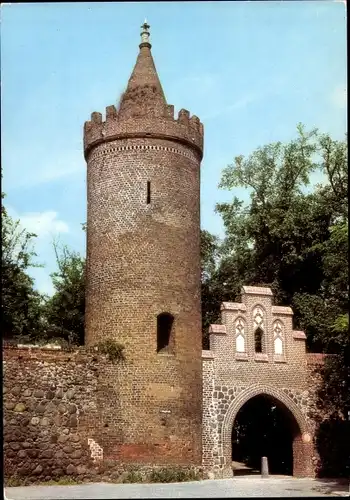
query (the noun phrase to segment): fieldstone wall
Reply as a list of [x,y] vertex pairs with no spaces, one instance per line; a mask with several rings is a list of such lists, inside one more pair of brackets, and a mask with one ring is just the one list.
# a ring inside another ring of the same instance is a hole
[[3,356],[4,466],[5,477],[20,476],[35,480],[47,480],[67,475],[84,479],[92,470],[96,461],[89,444],[88,440],[96,437],[96,428],[98,421],[97,393],[98,383],[97,364],[106,363],[92,354],[78,352],[59,352],[49,349],[5,348]]
[[[130,472],[138,472],[145,478],[152,470],[162,468],[162,463],[154,456],[145,461],[139,446],[130,446],[128,460],[125,460],[125,449],[122,454],[120,450],[127,438],[127,431],[121,410],[119,386],[127,371],[134,369],[128,358],[125,363],[115,364],[92,349],[79,348],[73,351],[56,350],[51,348],[5,347],[3,351],[3,377],[4,473],[5,481],[15,478],[26,483],[43,482],[69,476],[78,481],[119,481]],[[191,471],[201,475],[202,465],[174,461],[171,466],[186,473]],[[130,400],[137,396],[137,388],[128,388]],[[167,421],[163,426],[167,432]]]
[[[322,421],[326,419],[328,415],[324,413],[324,410],[320,410],[318,406],[318,398],[317,393],[322,384],[322,378],[321,371],[327,355],[323,353],[307,353],[307,377],[306,382],[309,389],[309,394],[307,411],[309,418],[311,430],[315,440],[318,428]],[[312,463],[317,476],[322,466],[320,457],[316,446],[315,445],[312,458]]]

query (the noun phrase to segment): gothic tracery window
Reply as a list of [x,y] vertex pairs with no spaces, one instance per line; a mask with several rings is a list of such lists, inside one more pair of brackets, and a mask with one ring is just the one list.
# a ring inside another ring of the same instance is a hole
[[236,320],[235,327],[236,351],[239,352],[245,352],[245,324],[242,318],[239,318]]
[[273,327],[274,345],[274,353],[278,355],[283,355],[284,351],[284,339],[283,326],[280,320],[276,320],[274,323]]
[[264,312],[261,306],[258,305],[254,308],[253,313],[254,335],[254,342],[255,352],[260,353],[264,352],[265,348],[264,335],[264,327],[265,329],[264,321]]

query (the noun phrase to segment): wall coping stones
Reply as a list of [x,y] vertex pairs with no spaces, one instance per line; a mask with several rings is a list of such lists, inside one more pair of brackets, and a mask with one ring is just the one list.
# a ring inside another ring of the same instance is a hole
[[235,355],[235,360],[240,361],[248,361],[248,353],[246,352],[236,352]]
[[30,348],[42,349],[61,350],[62,348],[62,346],[53,344],[49,344],[42,346],[34,344],[17,344],[17,348],[32,349]]
[[21,347],[17,347],[17,345],[5,345],[3,348],[3,362],[6,362],[6,359],[11,359],[16,358],[24,360],[30,360],[34,362],[49,362],[56,363],[63,362],[88,363],[95,361],[100,363],[103,362],[110,363],[106,356],[97,352],[93,349],[89,349],[83,346],[72,349],[59,349],[45,348],[41,346],[37,347],[28,347],[28,345]]
[[290,307],[282,306],[272,306],[272,313],[280,315],[280,314],[285,315],[292,315],[294,314],[292,309]]
[[284,355],[282,355],[274,354],[274,362],[279,363],[287,363],[287,361]]
[[221,305],[221,311],[230,310],[240,311],[244,312],[247,310],[246,305],[242,303],[228,302],[223,302]]
[[256,295],[273,296],[273,294],[271,288],[266,287],[250,286],[243,286],[240,293],[245,294],[252,295]]
[[268,355],[264,353],[255,353],[254,360],[258,362],[268,362]]
[[293,334],[293,338],[295,339],[306,340],[306,334],[302,331],[295,331],[294,329]]
[[214,359],[214,354],[209,350],[202,350],[202,359]]
[[211,324],[209,327],[209,333],[221,334],[225,334],[227,333],[226,326],[227,325],[215,324]]
[[332,354],[318,353],[307,353],[306,356],[306,360],[308,365],[314,365],[323,364],[326,358],[326,357],[333,356]]

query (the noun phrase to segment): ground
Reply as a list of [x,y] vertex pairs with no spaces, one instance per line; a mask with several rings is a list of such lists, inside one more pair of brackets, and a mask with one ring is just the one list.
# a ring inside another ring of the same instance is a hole
[[232,479],[220,480],[209,480],[184,483],[162,484],[114,484],[100,483],[71,486],[43,486],[13,487],[5,489],[5,499],[10,500],[22,500],[95,499],[104,499],[161,498],[218,498],[271,497],[349,497],[349,482],[342,480],[299,479],[291,477],[270,477],[266,479],[255,476],[243,476]]

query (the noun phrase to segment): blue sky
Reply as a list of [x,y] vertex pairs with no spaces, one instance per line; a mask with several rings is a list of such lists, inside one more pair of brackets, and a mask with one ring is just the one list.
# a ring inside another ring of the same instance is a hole
[[175,104],[175,111],[184,108],[199,116],[205,127],[205,148],[201,174],[201,227],[222,237],[223,231],[221,219],[214,211],[215,203],[231,199],[233,195],[247,197],[240,188],[229,194],[217,188],[223,168],[239,154],[249,154],[257,147],[273,141],[286,141],[295,136],[297,123],[302,122],[309,128],[316,127],[341,140],[346,130],[346,28],[344,3],[323,1],[265,2],[88,3],[1,4],[2,141],[3,189],[7,194],[6,205],[11,215],[21,219],[23,226],[38,233],[36,248],[39,260],[46,268],[31,271],[39,290],[52,293],[50,274],[56,267],[51,239],[58,238],[75,250],[85,253],[85,235],[80,226],[86,219],[86,169],[82,151],[83,125],[93,111],[104,112],[105,107],[116,102],[127,83],[138,53],[140,26],[146,16],[151,26],[152,53],[169,104]]

